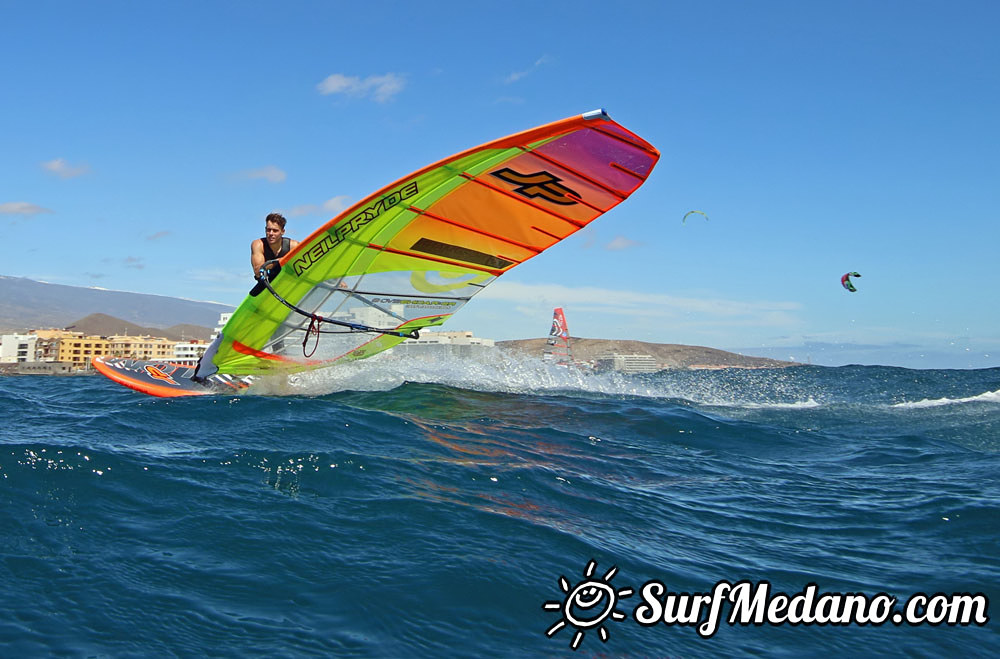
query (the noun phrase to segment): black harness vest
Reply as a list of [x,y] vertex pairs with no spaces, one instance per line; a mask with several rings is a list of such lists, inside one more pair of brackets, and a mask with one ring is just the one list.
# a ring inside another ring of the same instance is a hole
[[[276,259],[288,253],[290,249],[290,239],[286,237],[283,237],[281,247],[277,254],[274,253],[266,237],[262,238],[263,250],[265,261]],[[271,271],[271,279],[276,274],[276,270],[273,267]],[[280,266],[275,266],[275,268],[280,269]]]
[[[265,262],[280,258],[290,251],[290,239],[284,236],[278,254],[274,253],[266,237],[261,239],[263,246],[263,253],[265,258]],[[281,269],[280,265],[274,263],[268,271],[268,279],[273,281]],[[258,282],[249,293],[252,296],[256,296],[265,289],[265,284],[259,280]]]

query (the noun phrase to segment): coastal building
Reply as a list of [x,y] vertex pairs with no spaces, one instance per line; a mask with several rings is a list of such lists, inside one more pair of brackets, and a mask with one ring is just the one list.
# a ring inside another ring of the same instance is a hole
[[162,361],[172,359],[174,355],[174,347],[177,342],[165,338],[146,335],[136,336],[116,335],[107,338],[107,354],[114,357],[126,357],[134,359],[152,361]]
[[58,348],[56,361],[68,363],[76,369],[90,369],[93,357],[109,355],[109,339],[96,335],[86,336],[81,333],[71,333],[71,336],[63,336],[58,338]]
[[224,327],[228,322],[233,314],[232,312],[227,312],[225,313],[221,313],[219,319],[218,323],[211,337],[214,340],[222,331]]
[[73,332],[66,329],[33,329],[28,332],[37,337],[35,347],[35,361],[42,362],[57,362],[59,357],[59,342],[61,338],[76,338],[84,336],[82,332]]
[[42,339],[80,338],[84,336],[83,332],[73,331],[62,329],[33,329],[28,332]]
[[20,363],[11,366],[11,373],[22,375],[68,375],[73,373],[73,368],[71,364],[56,362],[43,362],[38,361]]
[[410,339],[400,345],[420,346],[433,345],[477,345],[487,347],[494,347],[496,342],[492,339],[477,337],[470,331],[423,331],[419,339]]
[[409,339],[392,348],[392,355],[397,356],[414,357],[428,359],[436,359],[444,357],[450,357],[463,359],[476,357],[484,353],[495,349],[495,341],[492,339],[477,337],[470,331],[421,331],[420,339]]
[[207,350],[212,341],[219,336],[233,314],[232,312],[220,313],[219,319],[209,341],[204,341],[196,339],[188,341],[176,343],[173,348],[173,355],[168,359],[174,363],[195,366]]
[[5,364],[32,362],[36,361],[36,344],[38,337],[31,334],[7,334],[0,336],[0,363]]
[[660,367],[654,356],[646,354],[629,354],[605,353],[595,358],[595,370],[605,371],[612,370],[628,374],[658,372]]
[[35,357],[34,361],[39,362],[55,362],[57,358],[58,345],[57,340],[36,338],[35,345]]
[[35,346],[35,360],[38,362],[56,362],[58,358],[58,339],[50,338],[38,337]]
[[179,342],[174,345],[174,352],[171,361],[175,363],[194,366],[209,347],[209,343],[197,340],[193,340],[188,342]]
[[[25,367],[15,371],[23,373],[59,373],[90,369],[94,358],[101,356],[110,357],[122,357],[150,361],[177,361],[194,365],[208,348],[208,342],[201,340],[178,342],[167,338],[147,335],[132,336],[126,335],[103,336],[86,335],[82,332],[52,328],[31,330],[26,335],[14,334],[0,336],[0,364],[37,363],[37,367]],[[232,314],[221,314],[217,334]]]

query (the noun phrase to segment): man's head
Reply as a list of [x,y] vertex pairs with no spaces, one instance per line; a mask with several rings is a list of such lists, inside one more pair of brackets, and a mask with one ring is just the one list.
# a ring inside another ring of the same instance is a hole
[[284,232],[286,220],[280,213],[269,213],[265,220],[265,235],[269,244],[273,247],[280,245]]

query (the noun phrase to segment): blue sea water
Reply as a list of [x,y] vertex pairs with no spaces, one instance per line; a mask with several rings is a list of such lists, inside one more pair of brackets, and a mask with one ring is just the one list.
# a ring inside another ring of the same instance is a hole
[[[0,377],[0,653],[4,656],[639,656],[998,655],[998,622],[967,625],[730,625],[723,621],[714,635],[703,639],[692,625],[639,625],[635,616],[645,582],[659,581],[671,592],[708,593],[718,581],[763,581],[791,596],[814,582],[821,592],[889,594],[903,602],[914,593],[982,593],[995,608],[1000,587],[1000,369],[927,371],[861,366],[658,373],[644,376],[585,376],[537,363],[397,365],[375,361],[348,371],[310,374],[262,395],[168,400],[145,397],[99,377]],[[619,616],[589,627],[564,604],[569,588],[595,578],[613,587]]]

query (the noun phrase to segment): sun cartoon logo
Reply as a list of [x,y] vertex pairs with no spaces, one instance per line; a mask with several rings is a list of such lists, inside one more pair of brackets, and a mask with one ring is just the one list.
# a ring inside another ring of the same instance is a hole
[[559,587],[566,595],[563,601],[547,601],[542,605],[544,610],[562,611],[562,617],[546,631],[546,636],[552,637],[568,624],[577,630],[571,641],[570,646],[574,651],[579,647],[588,629],[596,628],[602,642],[606,643],[609,637],[608,630],[601,624],[609,617],[617,621],[625,620],[626,615],[615,609],[619,599],[629,597],[634,593],[630,587],[617,590],[610,583],[618,569],[614,565],[601,579],[592,579],[597,563],[590,559],[583,573],[585,579],[572,588],[564,575],[559,577]]

